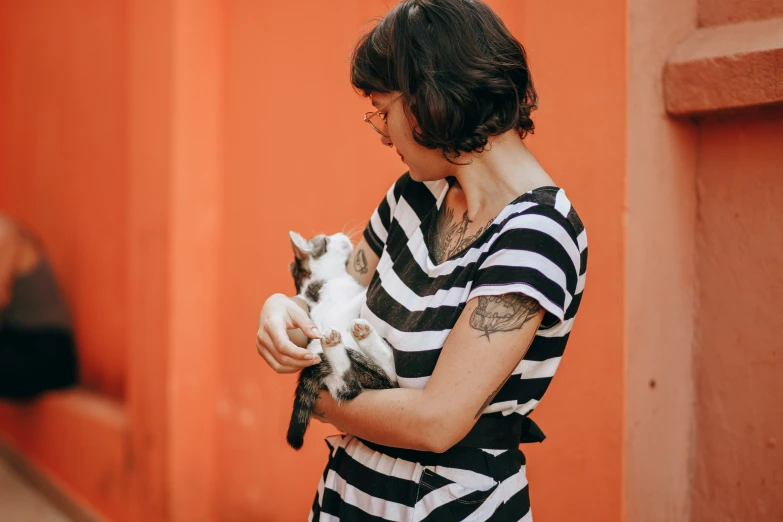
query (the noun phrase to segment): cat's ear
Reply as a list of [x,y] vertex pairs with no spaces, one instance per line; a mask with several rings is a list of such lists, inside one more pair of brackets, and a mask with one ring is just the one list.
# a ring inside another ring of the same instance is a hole
[[305,239],[299,234],[293,231],[289,231],[289,235],[292,242],[294,252],[297,259],[303,259],[309,256],[312,250],[307,240]]

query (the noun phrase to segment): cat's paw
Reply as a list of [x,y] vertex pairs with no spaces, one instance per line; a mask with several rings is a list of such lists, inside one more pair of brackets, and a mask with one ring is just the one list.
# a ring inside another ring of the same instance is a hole
[[323,332],[323,337],[321,343],[324,348],[328,348],[336,346],[342,342],[341,335],[339,331],[329,328],[325,328]]
[[372,331],[372,327],[370,325],[366,320],[360,319],[355,319],[352,323],[350,330],[351,334],[356,341],[360,341],[365,340],[369,336]]

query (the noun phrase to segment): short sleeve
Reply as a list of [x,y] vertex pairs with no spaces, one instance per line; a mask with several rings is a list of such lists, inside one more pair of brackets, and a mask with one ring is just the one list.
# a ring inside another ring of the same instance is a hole
[[390,227],[399,198],[400,198],[405,184],[410,177],[407,173],[402,176],[390,187],[385,196],[374,211],[368,223],[363,232],[363,236],[374,253],[380,258],[387,240]]
[[479,265],[468,298],[499,295],[510,293],[522,293],[534,299],[548,312],[562,322],[577,292],[579,276],[582,272],[580,251],[574,229],[567,219],[554,208],[544,205],[540,205],[528,212],[508,218],[490,238],[489,247],[478,260]]

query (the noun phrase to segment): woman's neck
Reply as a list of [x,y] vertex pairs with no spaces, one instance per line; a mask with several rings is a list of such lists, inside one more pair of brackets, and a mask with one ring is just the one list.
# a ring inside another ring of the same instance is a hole
[[494,217],[503,207],[523,193],[541,186],[554,185],[554,183],[516,133],[512,130],[491,139],[485,152],[471,156],[471,163],[456,167],[453,174],[456,179],[450,190],[450,200],[468,209],[468,219],[483,218],[489,216]]

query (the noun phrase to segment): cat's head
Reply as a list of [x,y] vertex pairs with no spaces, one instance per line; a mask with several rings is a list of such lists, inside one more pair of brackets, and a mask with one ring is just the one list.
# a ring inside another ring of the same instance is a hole
[[305,284],[310,280],[328,280],[347,273],[347,263],[353,248],[350,238],[343,233],[339,233],[328,236],[321,234],[307,240],[297,233],[290,230],[289,234],[296,259],[290,265],[290,270],[295,282],[297,294],[301,292]]

